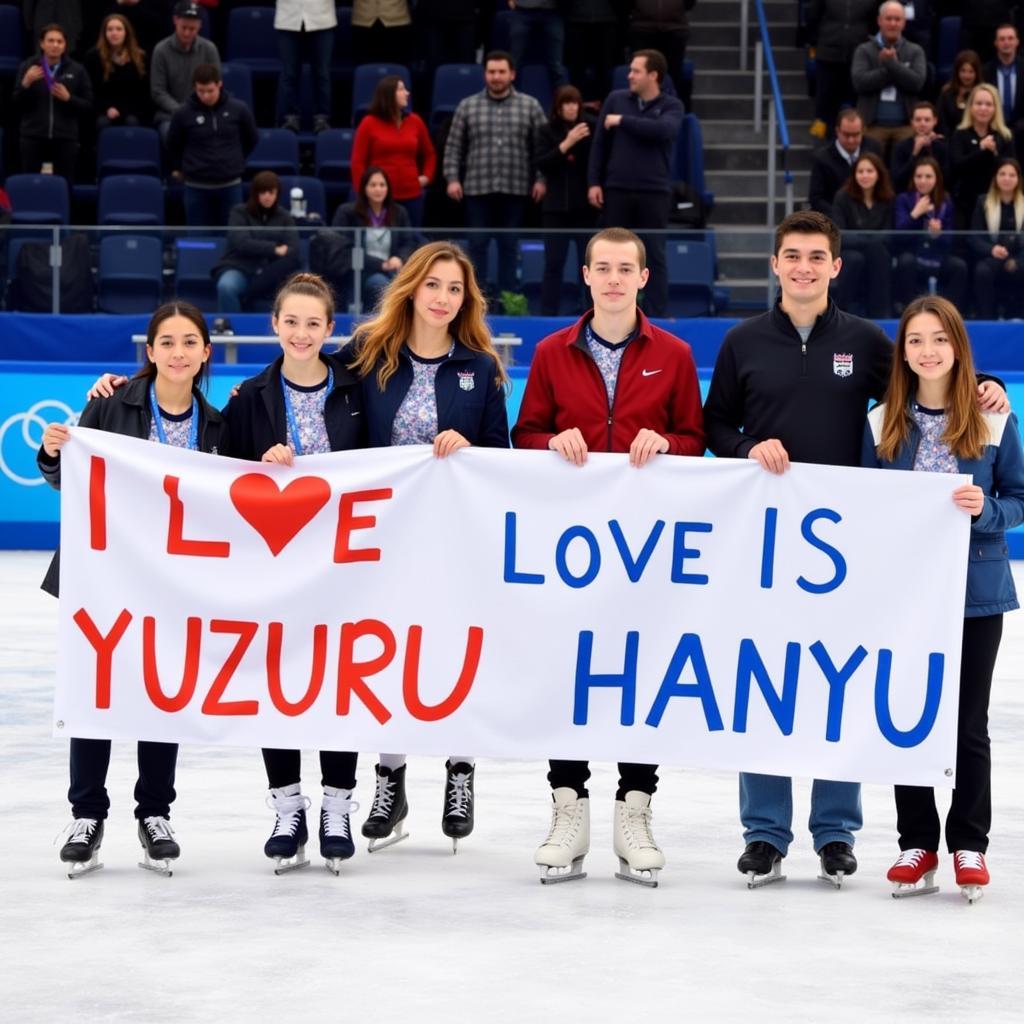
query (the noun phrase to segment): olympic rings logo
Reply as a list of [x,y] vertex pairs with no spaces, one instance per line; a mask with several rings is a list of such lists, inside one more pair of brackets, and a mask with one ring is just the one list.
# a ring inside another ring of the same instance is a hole
[[[77,424],[80,415],[63,402],[55,399],[43,399],[31,406],[27,411],[13,414],[0,425],[0,471],[9,479],[17,484],[31,487],[40,485],[45,482],[41,476],[24,477],[15,472],[7,463],[4,453],[4,445],[9,431],[20,425],[20,432],[23,443],[35,454],[42,442],[42,435],[50,420],[45,419],[39,412],[44,409],[57,409],[57,416],[53,418],[59,422],[60,417],[64,417],[63,423],[70,427]],[[38,438],[33,436],[34,429],[38,431]]]

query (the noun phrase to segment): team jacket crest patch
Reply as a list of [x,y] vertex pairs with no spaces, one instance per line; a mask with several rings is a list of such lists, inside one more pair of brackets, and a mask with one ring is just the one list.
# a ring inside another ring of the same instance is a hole
[[459,371],[458,374],[460,388],[465,391],[472,391],[475,386],[475,371]]
[[833,358],[833,368],[834,374],[840,377],[848,377],[852,375],[853,369],[853,357],[852,353],[834,353]]

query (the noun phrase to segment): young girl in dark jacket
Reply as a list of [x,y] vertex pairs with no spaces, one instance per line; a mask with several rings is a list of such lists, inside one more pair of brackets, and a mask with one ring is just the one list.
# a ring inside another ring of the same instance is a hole
[[[228,454],[227,426],[218,411],[208,404],[200,389],[208,374],[211,340],[202,313],[189,303],[173,302],[161,306],[149,321],[146,344],[147,362],[126,385],[108,398],[93,398],[82,412],[78,425],[205,452]],[[68,865],[69,878],[101,867],[97,860],[110,803],[105,784],[111,749],[110,740],[71,738],[69,799],[73,816],[59,858]],[[168,819],[173,800],[178,744],[139,741],[135,815],[147,867],[170,875],[170,862],[181,854]],[[37,461],[44,478],[55,488],[60,488],[62,447],[72,438],[68,427],[54,422],[46,427]],[[54,557],[42,588],[57,597],[59,588],[59,551]]]

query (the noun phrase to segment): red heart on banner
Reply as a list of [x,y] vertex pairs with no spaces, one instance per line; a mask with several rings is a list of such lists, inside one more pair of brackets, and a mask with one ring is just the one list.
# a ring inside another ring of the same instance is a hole
[[282,491],[270,476],[258,473],[250,473],[237,478],[230,487],[231,501],[241,516],[264,539],[275,558],[330,500],[331,492],[330,486],[324,479],[315,477],[301,477],[289,482]]

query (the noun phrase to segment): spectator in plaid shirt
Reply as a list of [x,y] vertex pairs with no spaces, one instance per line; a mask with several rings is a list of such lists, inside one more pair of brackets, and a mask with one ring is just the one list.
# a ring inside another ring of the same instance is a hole
[[[456,109],[448,137],[443,166],[448,195],[455,201],[465,201],[466,226],[471,229],[512,229],[522,226],[528,197],[540,203],[547,187],[536,168],[539,134],[547,121],[538,100],[514,90],[515,68],[511,56],[503,51],[492,51],[485,58],[485,90],[462,100]],[[516,291],[516,237],[510,230],[497,233],[498,256],[498,291]],[[481,230],[470,234],[469,251],[481,280],[486,278],[488,235]]]

